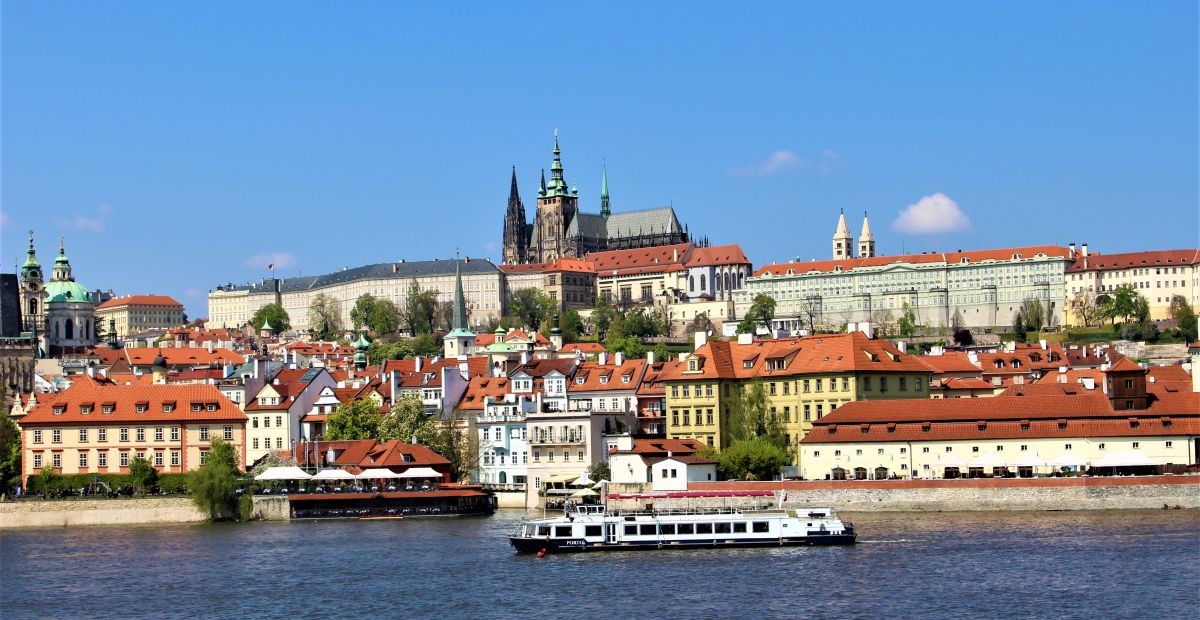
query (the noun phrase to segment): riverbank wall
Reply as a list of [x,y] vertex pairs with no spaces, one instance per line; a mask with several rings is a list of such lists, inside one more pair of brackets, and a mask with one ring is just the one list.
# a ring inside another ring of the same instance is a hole
[[87,525],[109,525],[201,522],[206,520],[206,515],[199,511],[191,500],[185,497],[159,498],[51,500],[47,501],[29,500],[0,502],[0,529],[35,527],[61,527]]
[[[663,497],[649,492],[648,485],[610,485],[609,507],[626,509],[643,508],[651,502],[656,509],[735,506],[747,508],[768,503],[786,508],[829,507],[849,512],[1023,511],[1109,510],[1179,508],[1200,509],[1200,476],[1166,476],[1079,478],[920,480],[725,482],[698,482],[689,484],[687,497]],[[755,497],[695,497],[703,492],[754,491],[771,495]]]

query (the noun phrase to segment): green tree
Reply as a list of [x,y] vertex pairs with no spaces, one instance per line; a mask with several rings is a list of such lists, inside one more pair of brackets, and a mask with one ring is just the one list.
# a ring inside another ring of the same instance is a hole
[[654,358],[656,362],[668,362],[672,357],[670,351],[665,343],[660,342],[653,347]]
[[[10,484],[20,483],[21,473],[21,456],[22,448],[20,431],[9,415],[0,415],[0,489]],[[6,388],[0,387],[0,403],[5,402],[4,392]]]
[[391,412],[384,416],[378,425],[377,438],[381,441],[399,440],[410,443],[415,436],[417,443],[435,449],[442,447],[443,439],[435,417],[426,413],[422,401],[412,394],[400,398],[393,406]]
[[309,330],[312,336],[321,340],[332,339],[340,329],[341,312],[340,305],[336,299],[330,295],[321,292],[313,298],[308,310]]
[[624,318],[622,325],[625,336],[635,336],[641,338],[657,336],[662,332],[662,324],[654,312],[647,312],[645,308],[639,307],[630,311]]
[[584,330],[584,325],[578,310],[569,310],[560,317],[560,327],[564,342],[574,342],[579,339]]
[[1032,298],[1027,298],[1023,302],[1014,319],[1013,329],[1019,341],[1025,341],[1029,332],[1041,331],[1045,325],[1045,314],[1044,307],[1039,300]]
[[593,482],[598,482],[604,480],[611,480],[611,474],[609,462],[605,460],[602,460],[595,463],[587,470],[588,476]]
[[1181,338],[1187,343],[1191,343],[1197,341],[1198,335],[1197,314],[1185,297],[1177,295],[1172,298],[1169,309],[1169,313],[1174,319]]
[[290,318],[287,312],[281,304],[271,303],[260,308],[254,315],[251,321],[256,331],[261,330],[264,324],[269,323],[276,333],[281,333],[291,329]]
[[765,294],[758,294],[753,299],[751,304],[742,320],[738,325],[737,332],[755,334],[759,326],[770,328],[775,312],[776,303],[775,299]]
[[350,310],[350,317],[353,328],[357,331],[370,324],[371,317],[378,299],[369,293],[364,293],[358,297],[353,308]]
[[356,440],[377,438],[382,416],[379,408],[374,401],[367,399],[360,399],[339,405],[326,419],[327,426],[325,436],[326,440]]
[[897,323],[900,336],[906,338],[911,338],[915,333],[917,325],[917,318],[914,311],[906,301],[902,306],[902,313],[900,318]]
[[421,356],[427,358],[431,358],[438,355],[442,349],[436,338],[430,334],[424,334],[410,340],[409,343],[415,356]]
[[135,456],[129,463],[129,476],[136,492],[140,494],[144,494],[153,488],[157,482],[158,477],[158,473],[149,460]]
[[610,304],[607,297],[602,296],[597,299],[595,307],[591,315],[592,332],[599,339],[603,339],[615,318],[619,316],[617,312]]
[[399,326],[399,312],[397,307],[391,300],[385,299],[378,299],[374,305],[368,319],[368,324],[375,335],[380,336],[396,332]]
[[30,491],[35,492],[33,491],[49,494],[56,492],[59,488],[62,478],[51,466],[45,466],[39,472]]
[[605,346],[611,355],[619,352],[624,354],[626,358],[631,359],[645,358],[645,346],[640,339],[631,336],[608,341]]
[[539,288],[524,288],[516,291],[512,294],[512,298],[509,302],[509,314],[517,319],[522,325],[534,330],[542,326],[543,322],[552,317],[557,308],[557,303]]
[[239,460],[233,445],[220,439],[214,439],[204,464],[200,468],[189,473],[187,486],[189,495],[200,510],[207,514],[210,519],[224,518],[238,513],[238,502],[237,493],[239,470]]
[[1109,319],[1114,325],[1119,317],[1123,322],[1127,322],[1137,313],[1139,293],[1131,284],[1120,285],[1115,291],[1102,297],[1099,313],[1103,318]]
[[414,336],[431,333],[433,329],[438,300],[438,291],[433,289],[422,289],[414,278],[410,283],[404,307],[398,318],[408,326],[410,333]]
[[762,437],[783,449],[788,445],[783,420],[776,414],[770,412],[770,402],[765,385],[761,380],[756,379],[740,385],[732,400],[728,400],[728,421],[731,441],[735,443],[755,438]]
[[410,340],[404,340],[393,342],[384,342],[377,340],[372,342],[368,353],[369,359],[374,363],[381,363],[385,360],[394,359],[406,359],[414,357],[413,349]]
[[722,476],[728,479],[761,480],[773,480],[779,473],[781,468],[789,464],[789,457],[786,451],[766,437],[760,436],[736,442],[716,455],[719,470]]

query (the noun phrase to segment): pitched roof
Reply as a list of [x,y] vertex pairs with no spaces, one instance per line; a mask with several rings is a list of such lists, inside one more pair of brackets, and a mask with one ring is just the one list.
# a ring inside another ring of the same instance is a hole
[[972,362],[967,354],[962,352],[946,352],[941,355],[929,355],[917,356],[917,360],[929,367],[935,374],[946,373],[970,373],[979,374],[981,370],[979,366]]
[[398,440],[383,442],[369,440],[360,440],[300,442],[295,451],[299,466],[307,465],[314,452],[319,455],[318,461],[323,462],[329,450],[333,450],[335,458],[332,464],[342,466],[357,466],[365,469],[379,467],[387,468],[430,467],[445,469],[451,462],[423,445],[402,442]]
[[632,448],[624,453],[637,454],[643,456],[666,456],[668,452],[674,455],[682,456],[692,454],[704,450],[707,445],[695,439],[687,438],[683,439],[634,439]]
[[607,239],[612,240],[624,237],[634,237],[642,234],[663,233],[673,233],[682,232],[682,227],[672,206],[611,213],[605,224]]
[[[245,423],[246,416],[214,386],[205,384],[129,385],[99,382],[87,377],[81,377],[66,389],[52,395],[40,395],[38,403],[21,421],[23,428],[32,425],[138,423],[239,422]],[[164,404],[173,404],[172,412],[163,412]],[[90,413],[81,413],[84,405],[92,407]],[[110,413],[102,412],[105,406],[113,407]],[[144,405],[144,412],[136,411],[139,404]],[[214,405],[217,409],[209,412],[208,405]],[[198,405],[200,410],[195,412],[192,405]]]
[[694,248],[684,265],[691,267],[723,265],[751,264],[738,244],[728,244],[728,245]]
[[592,354],[596,354],[607,351],[603,344],[596,342],[583,342],[579,343],[572,343],[564,344],[560,352],[566,354],[573,354],[577,352],[581,352],[586,355]]
[[1200,264],[1200,249],[1181,249],[1179,250],[1165,250],[1125,253],[1108,254],[1094,253],[1089,255],[1085,262],[1080,256],[1067,271],[1071,273],[1089,271],[1103,271],[1147,267],[1180,266]]
[[[430,276],[449,276],[454,274],[456,263],[460,266],[463,274],[498,273],[497,267],[486,259],[469,259],[460,261],[452,259],[446,260],[406,261],[367,265],[328,274],[279,279],[281,292],[294,292],[311,290],[368,279],[409,279]],[[272,284],[265,279],[258,284],[227,286],[222,288],[229,291],[247,290],[253,293],[273,292]]]
[[574,258],[559,258],[545,265],[545,272],[562,272],[585,273],[595,273],[595,267],[592,261]]
[[509,393],[510,383],[509,378],[485,377],[472,378],[457,407],[461,410],[472,411],[483,411],[485,407],[485,399],[499,400]]
[[569,382],[567,387],[569,392],[582,392],[627,390],[636,391],[641,381],[645,368],[645,359],[625,359],[619,367],[615,363],[615,359],[609,359],[603,366],[598,362],[585,361],[576,369],[573,379]]
[[543,377],[553,371],[556,371],[564,375],[570,376],[576,362],[573,358],[551,358],[547,359],[533,359],[524,364],[518,366],[509,373],[510,377],[520,372],[522,372],[534,378]]
[[112,308],[132,306],[168,306],[181,308],[184,306],[181,303],[168,296],[162,295],[130,295],[128,296],[112,298],[97,306],[97,310]]
[[194,347],[179,348],[173,347],[158,348],[154,347],[122,348],[129,363],[135,366],[151,366],[158,355],[162,355],[168,366],[191,366],[221,364],[228,363],[238,365],[245,363],[245,357],[225,348],[215,348],[210,353],[206,348]]
[[1031,259],[1043,254],[1043,257],[1069,259],[1069,249],[1058,246],[1045,245],[1036,246],[956,252],[914,254],[805,262],[790,262],[765,265],[754,271],[754,276],[784,276],[790,269],[796,276],[814,272],[821,273],[836,272],[839,267],[842,272],[860,269],[879,268],[900,264],[948,264],[977,263],[988,261],[1012,260],[1015,253],[1020,259]]
[[633,275],[677,271],[683,269],[683,264],[693,247],[690,243],[589,253],[587,257],[595,266],[596,273],[601,277],[617,275]]

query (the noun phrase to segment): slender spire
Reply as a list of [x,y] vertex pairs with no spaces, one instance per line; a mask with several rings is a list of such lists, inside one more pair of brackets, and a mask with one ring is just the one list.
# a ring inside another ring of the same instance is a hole
[[546,187],[549,195],[569,195],[568,185],[565,181],[563,172],[564,168],[561,160],[557,129],[555,129],[555,133],[553,153],[553,159],[551,167],[551,179]]
[[513,165],[512,170],[509,201],[510,205],[515,201],[520,201],[519,195],[517,178],[515,170],[515,165]]
[[841,209],[839,217],[837,227],[832,239],[833,251],[832,255],[833,259],[838,260],[853,258],[854,249],[853,246],[853,239],[846,222],[844,209]]
[[860,236],[860,241],[874,241],[869,222],[869,219],[866,211],[864,211],[864,219],[862,229]]
[[464,295],[460,268],[461,263],[456,256],[455,281],[455,287],[453,313],[453,325],[451,326],[453,330],[467,330],[467,326],[466,305]]
[[602,182],[600,195],[601,207],[600,214],[606,219],[610,216],[611,212],[610,205],[610,200],[607,177],[606,166],[606,161],[602,159]]
[[545,170],[544,167],[541,171],[541,175],[538,193],[539,196],[544,196],[546,193],[546,187]]
[[850,233],[846,221],[844,213],[844,209],[841,209],[838,222],[834,237],[835,238],[849,237]]

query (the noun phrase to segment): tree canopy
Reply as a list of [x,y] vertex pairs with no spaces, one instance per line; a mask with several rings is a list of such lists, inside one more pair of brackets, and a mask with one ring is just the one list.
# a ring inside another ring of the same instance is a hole
[[438,301],[438,291],[433,289],[422,289],[414,278],[410,283],[403,310],[399,317],[407,326],[412,335],[428,334],[433,331]]
[[916,314],[908,303],[904,302],[902,306],[902,312],[900,317],[897,322],[898,331],[901,337],[908,338],[912,337],[915,333],[918,325]]
[[736,442],[718,453],[708,453],[718,461],[718,470],[723,477],[729,479],[756,480],[773,480],[779,473],[780,469],[790,463],[787,452],[766,437],[754,437]]
[[309,330],[313,337],[323,340],[332,339],[340,331],[341,311],[339,302],[331,295],[324,293],[320,293],[313,298],[308,310]]
[[130,478],[136,491],[143,494],[155,486],[158,478],[158,473],[149,460],[139,457],[135,457],[128,464]]
[[281,304],[271,303],[260,308],[254,315],[251,321],[256,331],[261,330],[264,324],[269,323],[276,333],[281,333],[291,329],[290,317]]
[[356,440],[377,438],[382,416],[379,408],[374,401],[367,399],[358,399],[338,406],[326,419],[325,440]]
[[765,294],[758,294],[753,299],[751,304],[742,320],[738,325],[737,332],[755,334],[759,326],[770,328],[775,312],[776,303],[775,299]]
[[214,519],[236,514],[238,504],[236,490],[238,485],[239,461],[237,454],[232,444],[218,438],[213,440],[205,462],[200,468],[189,473],[187,487],[190,496],[199,509]]
[[1176,295],[1172,299],[1169,309],[1170,314],[1175,321],[1181,337],[1185,342],[1190,343],[1195,342],[1198,337],[1197,315],[1195,310],[1183,296]]
[[1140,295],[1131,284],[1123,284],[1109,294],[1103,295],[1099,310],[1101,317],[1109,319],[1112,324],[1119,318],[1124,322],[1128,322],[1138,312],[1138,299]]
[[604,339],[614,320],[619,317],[619,313],[613,308],[605,295],[597,298],[595,307],[590,317],[591,331],[598,339]]
[[564,340],[564,342],[574,342],[579,339],[584,330],[584,323],[578,311],[572,309],[564,313],[561,317],[559,326]]
[[[2,415],[0,419],[0,487],[21,481],[21,433],[9,415]],[[5,401],[4,395],[6,387],[0,385],[0,403]]]
[[376,297],[366,292],[358,298],[350,313],[351,322],[356,330],[366,327],[377,336],[381,336],[395,332],[399,325],[399,312],[393,301]]
[[410,443],[415,436],[417,443],[424,445],[437,452],[445,449],[443,437],[435,418],[425,412],[423,403],[417,397],[411,395],[400,398],[393,406],[391,412],[384,416],[378,425],[377,440],[382,441],[398,440]]
[[544,322],[552,318],[558,307],[556,302],[540,289],[534,288],[523,288],[514,292],[508,306],[509,314],[523,325],[534,330],[540,329]]

